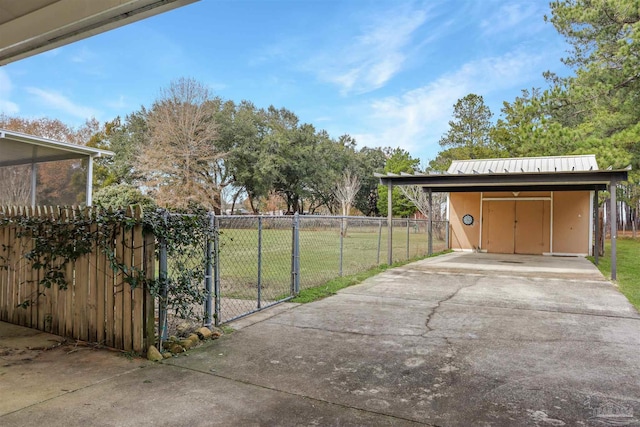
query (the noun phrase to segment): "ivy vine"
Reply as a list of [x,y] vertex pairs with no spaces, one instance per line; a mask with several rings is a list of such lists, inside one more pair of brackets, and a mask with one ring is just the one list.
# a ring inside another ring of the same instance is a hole
[[[131,211],[107,209],[99,206],[85,209],[59,208],[55,214],[34,215],[24,214],[0,214],[0,226],[16,225],[16,239],[31,239],[30,250],[23,254],[33,270],[40,270],[38,282],[39,291],[17,305],[25,308],[33,304],[48,289],[55,287],[63,290],[68,288],[71,278],[66,277],[67,266],[85,255],[97,250],[105,254],[111,269],[133,288],[145,285],[162,306],[183,318],[197,316],[196,308],[201,307],[208,295],[204,286],[207,262],[211,262],[206,256],[206,245],[216,231],[210,226],[206,211],[196,209],[189,212],[171,213],[165,210],[148,211],[139,217],[131,215]],[[157,274],[152,278],[141,268],[131,266],[119,259],[114,249],[114,244],[122,230],[128,230],[137,225],[142,225],[145,233],[152,233],[156,239],[155,259],[158,260],[161,244],[166,248],[168,263],[168,275]],[[0,257],[0,268],[9,269],[7,257]],[[4,252],[8,249],[6,245],[2,245]]]

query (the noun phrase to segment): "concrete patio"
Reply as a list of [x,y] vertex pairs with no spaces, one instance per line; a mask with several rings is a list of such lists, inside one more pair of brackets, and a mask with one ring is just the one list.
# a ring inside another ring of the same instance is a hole
[[[139,360],[130,361],[101,350],[66,353],[60,346],[26,363],[6,363],[0,367],[0,394],[25,395],[24,405],[19,398],[0,408],[0,425],[203,425],[426,425],[449,426],[490,425],[499,426],[534,425],[640,425],[640,315],[617,290],[586,259],[495,255],[471,253],[453,253],[392,269],[324,300],[300,306],[285,305],[233,323],[237,331],[180,357],[155,365]],[[50,394],[37,397],[39,389],[50,389]]]

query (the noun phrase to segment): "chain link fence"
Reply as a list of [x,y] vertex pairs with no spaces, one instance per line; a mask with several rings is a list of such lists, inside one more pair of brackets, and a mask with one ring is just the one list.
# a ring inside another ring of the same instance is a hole
[[[300,290],[321,285],[334,278],[358,273],[388,262],[390,245],[387,218],[319,216],[210,216],[201,222],[211,229],[202,235],[208,237],[189,248],[181,248],[173,253],[165,249],[165,256],[160,252],[160,275],[166,275],[168,284],[191,280],[196,294],[204,296],[204,301],[188,313],[192,322],[211,319],[217,324],[225,323],[294,297]],[[391,261],[396,262],[428,255],[448,248],[448,221],[433,221],[431,244],[429,237],[429,220],[394,219],[391,241]],[[191,271],[194,265],[201,265],[202,275]],[[167,315],[159,313],[160,323]],[[184,269],[190,271],[185,278]]]

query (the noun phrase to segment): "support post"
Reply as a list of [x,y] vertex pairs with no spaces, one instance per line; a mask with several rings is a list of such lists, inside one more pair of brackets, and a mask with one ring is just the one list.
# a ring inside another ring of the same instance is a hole
[[593,253],[595,265],[599,265],[599,252],[600,248],[599,241],[599,220],[598,197],[598,190],[594,190],[593,209],[593,214],[594,222],[593,220],[594,232],[594,240],[593,249],[594,253]]
[[86,181],[86,206],[92,206],[92,196],[93,174],[93,156],[88,156],[87,178]]
[[36,207],[36,192],[37,174],[37,170],[35,161],[37,154],[37,146],[33,146],[33,153],[31,165],[31,206]]
[[393,252],[392,248],[393,246],[392,239],[393,233],[392,198],[392,194],[393,184],[389,181],[388,186],[387,220],[388,230],[388,265],[391,265],[393,262]]
[[428,203],[429,207],[428,228],[428,254],[430,257],[433,253],[433,235],[432,231],[433,221],[433,211],[432,194],[432,190],[430,187],[428,190]]
[[611,208],[610,222],[611,230],[610,228],[611,240],[611,279],[616,281],[617,271],[617,256],[616,252],[617,232],[617,222],[616,203],[617,205],[616,195],[617,181],[610,181],[610,210]]

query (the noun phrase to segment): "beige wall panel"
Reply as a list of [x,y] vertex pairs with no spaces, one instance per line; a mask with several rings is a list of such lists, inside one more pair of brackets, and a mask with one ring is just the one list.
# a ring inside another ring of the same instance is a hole
[[483,249],[490,253],[514,253],[514,236],[515,214],[515,201],[511,200],[503,201],[484,201],[483,206]]
[[[480,193],[451,193],[449,198],[450,202],[451,246],[452,249],[474,249],[478,246],[480,227]],[[462,223],[462,217],[466,214],[471,214],[474,218],[474,222],[472,226],[467,226]]]
[[590,194],[586,191],[581,191],[577,192],[554,192],[554,199],[553,253],[584,254],[589,253],[589,228],[590,206]]
[[549,239],[550,235],[550,201],[534,200],[536,201],[516,201],[515,210],[515,253],[520,254],[542,254],[549,251],[550,247]]

